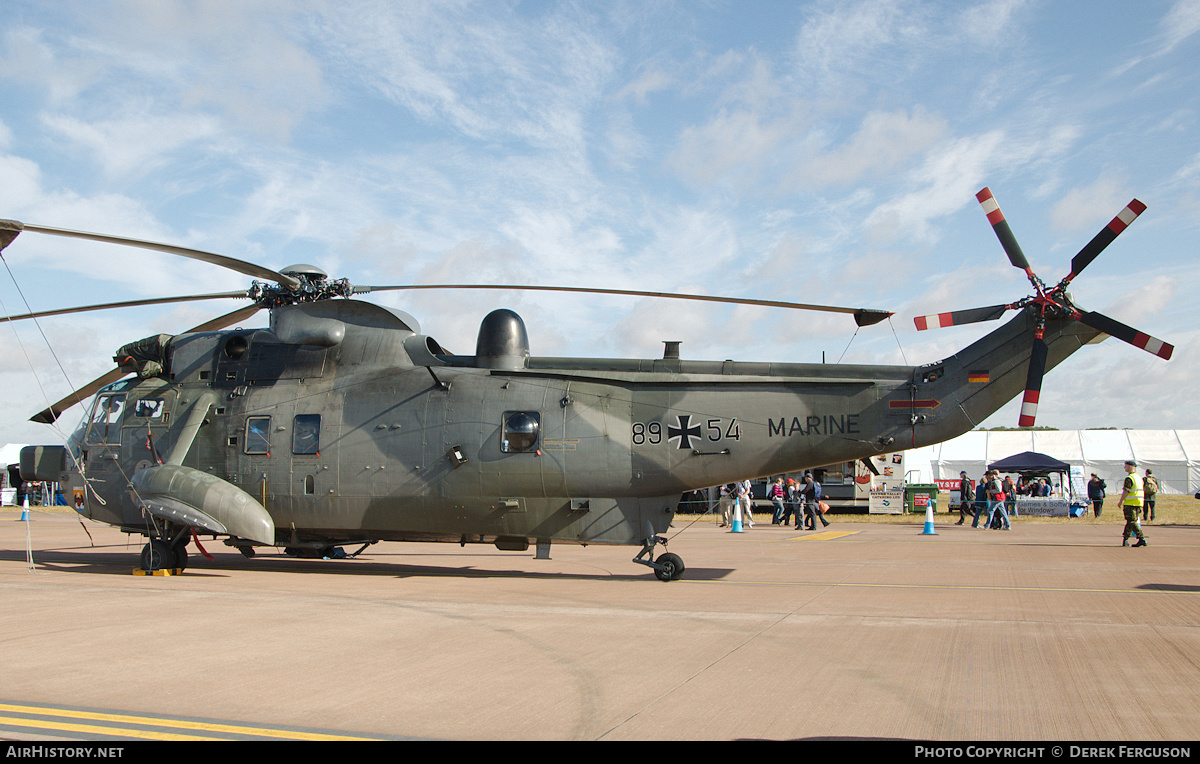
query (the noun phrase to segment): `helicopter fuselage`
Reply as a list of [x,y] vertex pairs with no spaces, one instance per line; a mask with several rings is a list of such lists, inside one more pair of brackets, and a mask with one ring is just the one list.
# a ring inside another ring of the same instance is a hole
[[[448,355],[404,313],[348,299],[272,309],[271,328],[186,334],[169,340],[160,375],[122,381],[101,391],[74,439],[84,470],[69,482],[80,513],[134,532],[154,534],[155,515],[182,523],[189,516],[173,504],[206,512],[195,488],[162,488],[161,512],[137,490],[137,474],[172,468],[267,512],[274,538],[237,538],[237,542],[299,547],[376,540],[484,541],[518,549],[531,542],[641,544],[667,529],[681,492],[758,476],[779,474],[934,443],[968,430],[1021,391],[1033,321],[1024,313],[950,359],[923,366],[905,366],[547,358],[529,357],[521,319],[506,311],[482,330],[475,357]],[[1063,319],[1046,332],[1053,366],[1098,333],[1082,324]]]

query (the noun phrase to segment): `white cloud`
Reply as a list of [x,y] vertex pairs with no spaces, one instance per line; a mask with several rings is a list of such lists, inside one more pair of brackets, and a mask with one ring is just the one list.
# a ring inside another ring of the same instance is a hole
[[1027,0],[991,0],[973,5],[961,11],[956,21],[958,29],[974,44],[980,44],[992,47],[1011,45],[1013,36],[1021,33],[1016,28],[1016,19],[1020,10],[1028,5]]
[[847,78],[869,72],[879,72],[904,66],[904,61],[894,56],[897,50],[910,46],[920,47],[919,41],[927,32],[924,16],[927,11],[915,3],[886,0],[867,0],[858,2],[814,6],[796,38],[794,54],[798,75],[807,84],[823,93],[831,93],[844,86]]
[[875,177],[890,172],[907,163],[916,155],[929,148],[945,136],[948,126],[944,119],[930,115],[918,106],[910,115],[907,111],[891,112],[871,112],[866,115],[857,132],[843,144],[802,164],[793,174],[793,183],[821,189],[829,185],[853,183],[870,174]]
[[[350,13],[343,7],[321,17],[321,28],[326,34],[320,42],[345,66],[345,76],[353,76],[430,124],[445,120],[464,135],[479,139],[515,139],[539,147],[581,151],[583,138],[582,115],[597,101],[614,72],[615,56],[609,44],[589,29],[587,16],[563,9],[541,16],[523,17],[508,13],[505,7],[489,5],[443,4],[415,6],[368,2],[357,4]],[[479,77],[487,72],[486,85]]]
[[623,87],[615,94],[614,99],[619,101],[629,97],[644,104],[649,94],[664,90],[673,84],[673,78],[668,74],[658,69],[649,69]]
[[1130,198],[1125,190],[1125,182],[1114,178],[1100,178],[1087,187],[1073,189],[1065,194],[1052,208],[1051,213],[1052,226],[1057,230],[1072,232],[1091,229],[1106,223],[1129,202]]
[[1171,52],[1189,38],[1200,32],[1200,0],[1178,0],[1165,15],[1160,23],[1163,40],[1160,53],[1165,54]]
[[71,116],[50,114],[43,116],[43,123],[47,129],[86,153],[93,162],[102,167],[109,180],[123,180],[130,176],[142,175],[155,170],[167,163],[169,155],[199,141],[218,139],[221,133],[217,121],[202,114],[186,114],[158,115],[149,110],[132,106],[118,119],[88,123]]
[[777,120],[771,120],[756,112],[746,109],[720,110],[703,126],[685,128],[680,137],[679,144],[670,161],[671,166],[682,176],[693,183],[701,185],[731,181],[736,185],[748,186],[761,182],[764,171],[772,167],[785,141],[801,129],[804,121],[799,115]]

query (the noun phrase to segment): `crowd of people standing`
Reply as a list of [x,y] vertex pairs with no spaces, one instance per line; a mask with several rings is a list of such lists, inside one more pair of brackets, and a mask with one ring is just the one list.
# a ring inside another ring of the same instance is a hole
[[[955,525],[963,525],[968,514],[972,517],[972,528],[1012,529],[1012,518],[1018,516],[1017,496],[1046,497],[1054,496],[1054,490],[1046,477],[1022,477],[1018,480],[990,468],[977,483],[971,480],[965,470],[960,473],[958,519]],[[772,525],[813,530],[819,521],[825,528],[831,525],[825,516],[829,506],[821,501],[823,489],[812,473],[806,472],[801,479],[778,477],[766,487],[766,497],[772,504]],[[1155,507],[1159,484],[1151,469],[1146,469],[1144,476],[1137,474],[1137,464],[1131,460],[1125,463],[1126,475],[1118,503],[1127,521],[1123,533],[1123,545],[1129,545],[1130,538],[1137,537],[1136,547],[1148,545],[1140,523],[1155,521]],[[739,512],[743,526],[755,528],[750,479],[719,486],[720,527],[732,526],[735,511]],[[1096,518],[1100,518],[1107,493],[1107,483],[1094,472],[1087,485],[1087,494]]]
[[[829,505],[821,501],[823,489],[812,473],[805,472],[800,481],[790,478],[777,477],[767,488],[766,497],[773,503],[772,525],[789,526],[789,521],[794,522],[794,527],[812,530],[819,521],[825,528],[831,524],[825,517]],[[722,485],[718,488],[721,519],[720,527],[732,526],[735,511],[740,511],[743,526],[751,528],[755,526],[752,512],[751,483],[749,479]]]

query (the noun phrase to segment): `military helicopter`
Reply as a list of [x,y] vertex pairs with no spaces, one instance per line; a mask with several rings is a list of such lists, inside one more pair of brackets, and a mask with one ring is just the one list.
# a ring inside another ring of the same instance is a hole
[[[142,569],[183,568],[197,534],[218,536],[250,558],[256,547],[283,547],[288,554],[313,557],[382,540],[488,543],[505,550],[548,549],[551,543],[640,545],[634,562],[650,567],[661,581],[678,580],[686,566],[676,553],[653,554],[670,525],[681,493],[750,477],[786,473],[939,442],[966,432],[1022,391],[1035,406],[1043,374],[1084,345],[1108,334],[1169,359],[1172,347],[1106,317],[1077,309],[1065,289],[1145,206],[1135,200],[1073,259],[1071,273],[1050,290],[1034,275],[987,188],[979,196],[1012,263],[1027,272],[1036,293],[1015,303],[917,318],[918,329],[990,320],[1014,309],[1013,319],[949,358],[921,366],[699,361],[681,359],[673,344],[657,359],[598,359],[533,356],[523,319],[509,309],[494,310],[482,320],[473,356],[448,353],[406,312],[355,299],[356,295],[403,289],[535,289],[696,299],[848,313],[862,327],[885,320],[888,311],[705,296],[572,287],[453,285],[354,286],[307,264],[273,271],[233,258],[167,244],[0,221],[0,250],[25,231],[130,245],[221,265],[254,278],[248,291],[112,303],[6,317],[12,320],[127,306],[219,298],[249,298],[253,303],[178,335],[160,335],[122,346],[114,357],[116,368],[31,418],[51,423],[65,410],[95,395],[69,445],[28,447],[21,457],[22,478],[60,481],[79,514],[149,538],[141,553]],[[269,328],[231,328],[261,310],[269,311]],[[1021,425],[1032,425],[1034,412],[1023,407]]]

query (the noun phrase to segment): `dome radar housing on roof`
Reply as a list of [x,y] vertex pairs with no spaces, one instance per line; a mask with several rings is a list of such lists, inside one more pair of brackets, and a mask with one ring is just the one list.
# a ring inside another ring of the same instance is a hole
[[507,309],[498,309],[488,314],[481,323],[476,346],[476,365],[481,368],[504,369],[523,369],[530,354],[527,332],[523,320],[514,311]]

